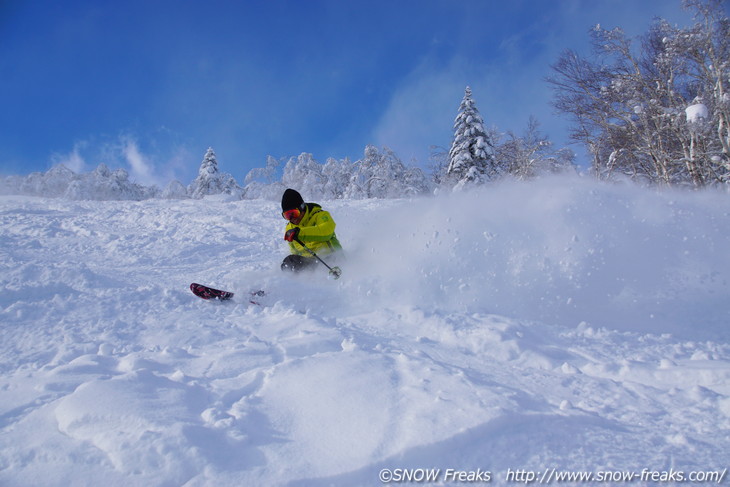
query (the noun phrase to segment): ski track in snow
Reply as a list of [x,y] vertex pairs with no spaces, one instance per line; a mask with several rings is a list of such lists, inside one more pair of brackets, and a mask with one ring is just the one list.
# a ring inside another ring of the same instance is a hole
[[[326,280],[326,272],[294,277],[282,275],[277,266],[286,253],[277,202],[204,200],[200,201],[87,202],[12,196],[0,197],[0,318],[3,336],[0,352],[0,486],[382,485],[377,476],[383,468],[431,468],[492,471],[492,484],[505,485],[508,470],[718,470],[730,467],[730,253],[730,201],[724,193],[656,192],[574,178],[558,178],[526,184],[504,184],[473,193],[414,200],[326,202],[347,252],[340,281]],[[232,302],[206,302],[188,292],[190,281],[237,292]],[[248,304],[247,291],[267,289],[264,306]]]

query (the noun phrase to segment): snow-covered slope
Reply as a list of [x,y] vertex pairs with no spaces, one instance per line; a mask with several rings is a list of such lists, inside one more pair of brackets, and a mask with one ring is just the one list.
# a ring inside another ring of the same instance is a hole
[[[609,186],[575,177],[489,187],[480,192],[411,200],[326,202],[348,254],[340,281],[327,281],[325,272],[299,277],[283,276],[277,267],[285,252],[278,206],[272,202],[203,200],[96,202],[10,196],[0,197],[0,486],[380,485],[382,480],[431,475],[448,484],[447,468],[471,472],[472,478],[500,485],[548,474],[553,481],[563,472],[636,476],[634,483],[647,484],[650,472],[724,472],[730,457],[730,239],[728,194],[655,192],[622,185]],[[186,289],[194,280],[237,292],[233,303],[205,302]],[[269,292],[264,306],[250,305],[246,293],[263,287]]]

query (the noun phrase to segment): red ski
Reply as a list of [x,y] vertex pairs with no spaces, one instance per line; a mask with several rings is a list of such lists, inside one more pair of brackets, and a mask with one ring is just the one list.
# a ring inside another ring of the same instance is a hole
[[200,298],[208,300],[210,299],[227,300],[233,297],[234,293],[226,291],[216,289],[200,284],[196,283],[192,283],[190,286],[191,291],[197,296],[202,297]]
[[[207,300],[216,299],[222,301],[229,300],[234,296],[234,292],[225,291],[216,289],[197,283],[192,283],[190,286],[191,291],[197,296]],[[264,306],[260,299],[268,295],[266,292],[262,290],[250,292],[249,303],[261,306]]]

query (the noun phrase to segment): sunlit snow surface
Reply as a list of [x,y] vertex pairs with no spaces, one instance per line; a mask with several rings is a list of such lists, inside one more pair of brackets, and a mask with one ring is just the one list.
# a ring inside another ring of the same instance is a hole
[[[199,201],[87,202],[10,196],[0,197],[0,486],[380,485],[381,469],[430,468],[491,471],[492,485],[506,484],[509,470],[723,470],[730,456],[730,197],[727,193],[656,191],[577,178],[563,178],[492,186],[478,192],[418,199],[322,202],[338,223],[337,234],[347,253],[340,281],[327,280],[327,270],[293,278],[278,270],[286,249],[277,201]],[[207,302],[190,294],[189,282],[201,282],[237,293],[232,303]],[[248,291],[266,289],[262,306],[249,304]]]

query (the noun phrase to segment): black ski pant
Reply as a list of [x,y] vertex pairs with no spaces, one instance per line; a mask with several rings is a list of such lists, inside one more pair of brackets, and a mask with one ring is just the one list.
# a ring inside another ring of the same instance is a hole
[[314,257],[305,257],[298,255],[292,255],[287,256],[283,261],[280,268],[284,271],[288,271],[297,272],[307,269],[311,269],[319,263]]

